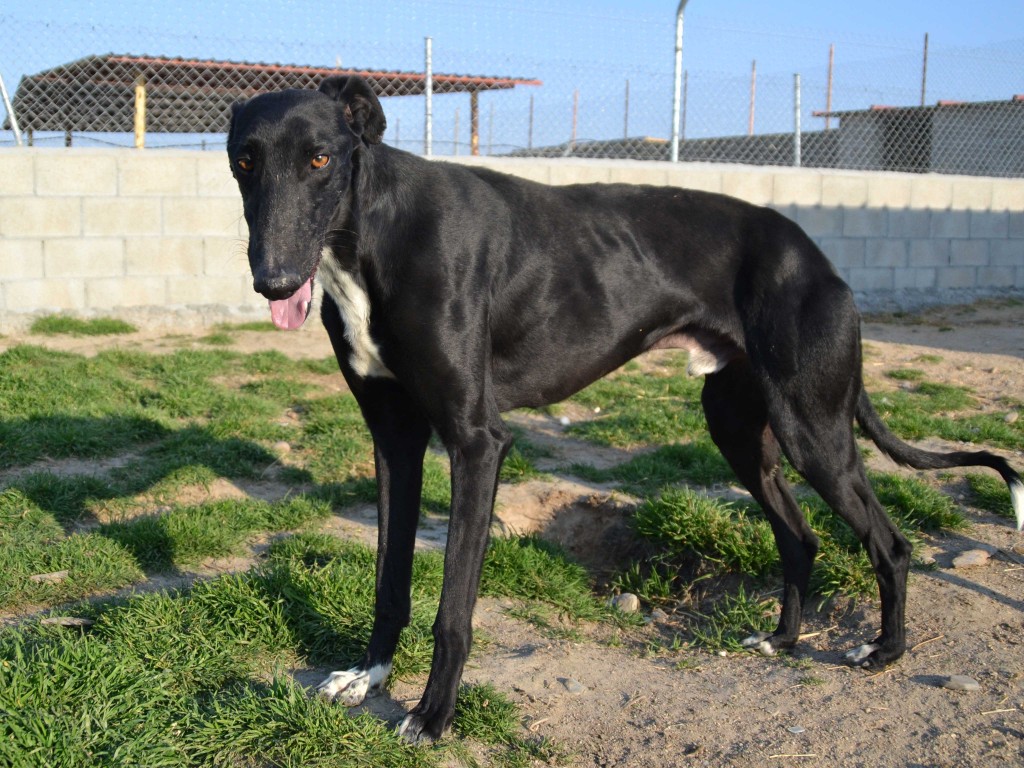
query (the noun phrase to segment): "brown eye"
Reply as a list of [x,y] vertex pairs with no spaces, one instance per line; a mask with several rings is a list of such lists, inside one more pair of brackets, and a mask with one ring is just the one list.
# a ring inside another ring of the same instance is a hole
[[254,164],[251,158],[247,156],[241,156],[236,159],[236,166],[243,172],[248,173],[252,171],[254,167]]
[[311,167],[318,170],[326,167],[330,161],[330,156],[326,154],[318,154],[311,159]]

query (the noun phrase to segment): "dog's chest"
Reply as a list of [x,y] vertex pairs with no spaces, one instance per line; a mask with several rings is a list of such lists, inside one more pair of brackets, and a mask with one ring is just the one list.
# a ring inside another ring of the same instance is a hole
[[345,337],[351,348],[349,363],[354,372],[363,377],[374,377],[395,378],[393,374],[383,362],[379,347],[370,335],[370,321],[371,305],[367,294],[351,273],[338,265],[330,251],[325,248],[318,271],[321,283],[325,291],[337,305],[344,328]]

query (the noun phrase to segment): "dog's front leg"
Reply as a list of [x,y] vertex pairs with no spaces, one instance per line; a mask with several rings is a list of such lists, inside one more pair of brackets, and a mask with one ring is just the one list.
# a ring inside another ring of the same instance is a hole
[[470,650],[472,634],[472,618],[489,531],[500,466],[512,442],[511,434],[495,414],[494,425],[474,429],[469,439],[449,447],[451,462],[452,504],[444,568],[444,580],[438,613],[433,628],[435,642],[431,670],[423,696],[401,725],[400,732],[408,741],[435,740],[451,725],[461,675]]
[[421,500],[423,458],[431,432],[428,422],[397,383],[385,380],[351,382],[374,440],[376,476],[378,485],[378,544],[374,624],[365,654],[359,664],[349,670],[333,672],[319,687],[320,694],[350,707],[362,703],[366,695],[383,684],[391,670],[393,656],[402,630],[409,622],[411,609],[410,596],[413,554]]

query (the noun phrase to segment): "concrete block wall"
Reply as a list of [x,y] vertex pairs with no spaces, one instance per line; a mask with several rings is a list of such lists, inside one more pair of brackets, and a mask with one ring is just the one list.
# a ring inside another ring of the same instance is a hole
[[[38,315],[63,312],[84,316],[115,315],[144,326],[205,325],[226,319],[267,317],[266,302],[252,291],[244,247],[247,234],[238,193],[223,152],[111,149],[10,149],[0,150],[0,332],[23,329]],[[958,301],[995,292],[1024,294],[1024,180],[847,172],[639,162],[484,158],[462,159],[546,183],[618,182],[681,186],[729,194],[778,209],[798,221],[819,244],[867,307]]]

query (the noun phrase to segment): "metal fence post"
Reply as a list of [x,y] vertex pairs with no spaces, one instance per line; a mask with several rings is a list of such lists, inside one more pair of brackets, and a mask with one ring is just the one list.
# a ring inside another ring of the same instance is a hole
[[677,10],[676,17],[675,48],[674,87],[673,105],[671,151],[671,162],[678,162],[680,134],[680,117],[682,78],[682,54],[684,19],[684,10],[688,0],[680,0]]
[[17,147],[22,147],[22,140],[15,112],[12,105],[5,85],[2,76],[0,76],[0,91],[6,111],[10,121],[12,131],[14,136]]
[[433,83],[432,60],[432,38],[426,36],[425,41],[425,79],[424,90],[426,99],[425,106],[424,151],[426,157],[432,157],[433,132],[432,127],[432,99]]
[[794,167],[801,167],[801,90],[800,73],[794,74]]

